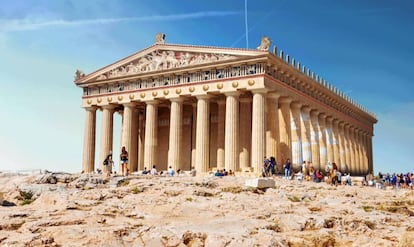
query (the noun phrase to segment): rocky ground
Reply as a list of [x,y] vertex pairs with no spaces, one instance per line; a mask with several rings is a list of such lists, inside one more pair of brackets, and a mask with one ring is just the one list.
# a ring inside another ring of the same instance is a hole
[[414,246],[414,192],[410,190],[380,189],[357,186],[333,186],[322,183],[288,181],[278,177],[274,178],[276,187],[267,189],[258,189],[245,186],[246,177],[158,177],[146,176],[114,177],[107,179],[101,175],[88,175],[56,173],[36,174],[20,174],[0,173],[0,192],[3,192],[3,206],[0,206],[0,246],[213,246],[353,246]]

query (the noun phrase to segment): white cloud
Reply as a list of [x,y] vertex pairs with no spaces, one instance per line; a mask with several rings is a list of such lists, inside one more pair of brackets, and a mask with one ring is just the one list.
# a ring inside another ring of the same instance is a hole
[[0,32],[10,32],[42,29],[52,27],[65,27],[86,25],[101,24],[108,24],[122,22],[139,22],[162,21],[172,21],[192,19],[197,19],[201,18],[212,17],[227,16],[239,14],[239,12],[229,11],[208,11],[204,12],[197,12],[180,14],[164,15],[156,15],[136,17],[112,18],[95,19],[73,20],[68,20],[58,19],[52,20],[30,19],[0,19]]

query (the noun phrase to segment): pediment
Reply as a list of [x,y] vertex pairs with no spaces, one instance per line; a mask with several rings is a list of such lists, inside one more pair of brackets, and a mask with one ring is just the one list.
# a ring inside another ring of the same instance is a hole
[[242,49],[209,47],[184,46],[174,45],[154,45],[140,52],[134,54],[96,71],[88,75],[77,72],[75,83],[79,84],[102,81],[110,79],[159,71],[181,68],[203,64],[218,62],[263,54],[263,51]]

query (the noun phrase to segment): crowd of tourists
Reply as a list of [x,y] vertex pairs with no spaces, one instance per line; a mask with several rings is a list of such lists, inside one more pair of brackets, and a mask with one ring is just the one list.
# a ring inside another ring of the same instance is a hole
[[380,189],[384,189],[387,187],[397,188],[408,189],[414,189],[413,187],[414,174],[409,172],[397,174],[398,173],[389,174],[391,173],[382,174],[384,173],[379,172],[377,176],[373,176],[372,174],[368,174],[365,178],[364,183],[364,185],[369,186],[373,186]]
[[[283,165],[284,179],[289,179],[287,180],[296,179],[302,181],[304,180],[317,182],[317,183],[326,181],[327,182],[336,185],[342,183],[342,177],[345,176],[345,180],[343,183],[347,185],[351,185],[352,183],[350,174],[342,174],[337,167],[336,163],[332,163],[328,162],[325,170],[315,169],[310,161],[304,161],[299,170],[295,174],[292,170],[292,165],[290,159],[287,159]],[[265,156],[263,164],[262,177],[268,177],[276,175],[277,165],[275,158],[271,156],[268,160]]]

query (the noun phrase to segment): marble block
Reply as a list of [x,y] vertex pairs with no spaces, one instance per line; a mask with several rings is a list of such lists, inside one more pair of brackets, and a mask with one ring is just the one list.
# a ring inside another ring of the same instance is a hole
[[263,188],[274,188],[275,186],[275,182],[273,179],[259,178],[255,178],[253,179],[249,179],[245,181],[245,185],[250,187]]

